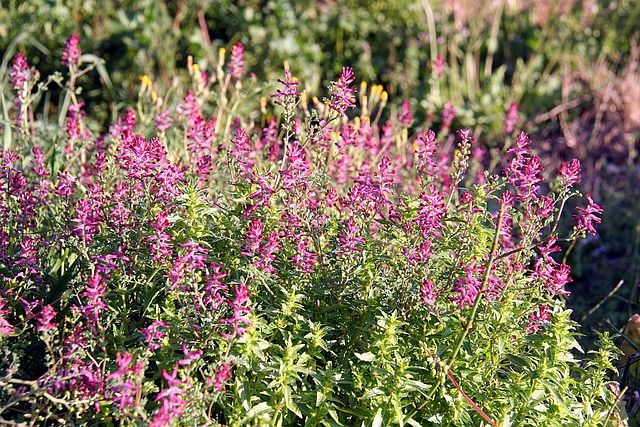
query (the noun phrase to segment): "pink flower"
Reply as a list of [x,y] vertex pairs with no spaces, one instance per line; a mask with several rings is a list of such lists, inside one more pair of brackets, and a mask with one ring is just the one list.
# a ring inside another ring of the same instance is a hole
[[235,289],[235,298],[232,300],[227,300],[228,305],[233,309],[233,316],[222,320],[221,322],[232,326],[234,332],[227,334],[221,334],[222,337],[230,339],[236,337],[242,337],[243,334],[249,330],[248,326],[253,323],[245,316],[251,311],[251,307],[246,304],[249,302],[250,295],[248,293],[248,287],[244,284],[238,284]]
[[85,299],[86,304],[79,308],[83,316],[89,323],[91,325],[97,324],[100,318],[100,314],[108,307],[102,300],[103,297],[106,291],[106,286],[101,276],[96,272],[90,277],[84,290],[80,295]]
[[593,235],[597,234],[593,223],[600,224],[602,219],[595,215],[598,214],[602,214],[604,208],[594,202],[590,194],[587,194],[586,197],[588,201],[588,204],[586,208],[577,207],[576,210],[581,213],[572,217],[577,221],[577,231],[585,231]]
[[348,67],[343,67],[338,82],[333,82],[331,89],[331,97],[330,108],[337,112],[341,115],[344,116],[346,109],[355,107],[355,98],[353,95],[357,89],[348,87],[355,81],[353,69]]
[[111,380],[109,388],[110,400],[115,403],[118,403],[120,411],[124,411],[126,407],[134,406],[136,403],[136,398],[140,387],[137,383],[138,379],[144,372],[145,367],[143,363],[138,361],[133,364],[133,354],[117,352],[116,357],[117,369],[106,377],[107,381]]
[[53,320],[57,314],[51,305],[45,305],[42,309],[38,316],[37,321],[36,330],[39,332],[46,332],[57,327],[59,323],[53,322]]
[[514,101],[510,106],[508,111],[505,115],[504,124],[504,129],[506,134],[511,134],[514,130],[519,118],[518,113],[518,104]]
[[30,74],[30,68],[27,61],[26,57],[19,53],[16,56],[12,65],[13,71],[9,75],[9,82],[13,85],[13,89],[17,91],[21,91],[24,87],[26,83],[30,81],[32,77]]
[[428,175],[434,175],[433,170],[437,167],[434,158],[438,145],[435,133],[431,130],[428,131],[419,133],[414,144],[416,154],[419,160],[418,169]]
[[458,303],[460,309],[472,306],[481,288],[481,282],[477,275],[482,272],[482,268],[476,266],[476,260],[474,259],[470,265],[461,264],[465,272],[465,277],[457,280],[454,287],[453,291],[460,294],[449,299],[453,302]]
[[155,416],[151,425],[156,426],[163,426],[171,423],[173,419],[179,418],[187,407],[187,403],[182,396],[185,392],[184,387],[188,386],[187,382],[176,379],[179,367],[175,366],[172,374],[168,374],[165,370],[162,370],[162,375],[168,383],[169,387],[160,392],[154,400],[162,402],[162,407]]
[[161,328],[166,330],[170,326],[168,323],[158,320],[154,322],[148,327],[140,329],[144,336],[145,341],[148,343],[148,347],[150,351],[154,351],[158,349],[162,348],[161,342],[167,335],[166,331],[160,330]]
[[5,316],[11,313],[12,310],[8,309],[4,309],[7,303],[0,294],[0,335],[11,336],[14,332],[14,326],[9,323]]
[[286,64],[285,69],[285,76],[286,80],[278,79],[278,82],[285,86],[284,90],[278,89],[275,94],[270,94],[270,98],[275,98],[274,103],[282,106],[289,105],[296,101],[294,100],[301,96],[296,87],[300,84],[297,80],[293,81],[289,67]]
[[533,275],[541,281],[542,286],[554,295],[568,295],[571,293],[565,289],[565,286],[572,281],[571,275],[571,269],[568,265],[558,263],[548,256],[541,258],[535,261]]
[[542,328],[541,324],[545,324],[550,322],[551,318],[551,313],[548,306],[545,305],[541,305],[536,313],[532,313],[528,318],[530,321],[526,328],[526,332],[529,334],[535,333]]
[[413,119],[413,115],[411,111],[411,107],[409,101],[405,100],[402,104],[402,111],[400,119],[402,125],[406,126],[410,125]]
[[203,248],[197,243],[191,240],[183,244],[179,244],[180,248],[185,248],[186,250],[184,254],[176,259],[166,275],[172,283],[171,288],[173,288],[186,277],[187,273],[197,270],[205,270],[206,268],[205,262],[208,251],[207,249]]
[[251,157],[251,153],[253,152],[253,146],[249,137],[244,129],[240,128],[236,133],[232,139],[233,149],[230,153],[241,167],[242,172],[248,175],[254,166],[254,162]]
[[422,284],[420,291],[421,295],[421,301],[425,304],[430,305],[428,306],[434,305],[436,300],[443,290],[443,287],[436,292],[434,292],[434,286],[435,288],[434,282],[428,279],[425,279]]
[[286,169],[280,172],[280,173],[283,178],[282,183],[282,188],[290,190],[296,188],[304,188],[307,186],[306,179],[311,173],[311,168],[306,158],[304,149],[295,141],[289,148],[287,154],[288,164]]
[[161,132],[166,132],[174,121],[170,116],[170,111],[168,109],[154,117],[154,121],[156,124],[156,128]]
[[304,273],[312,273],[314,270],[315,262],[317,255],[307,250],[310,243],[308,238],[303,238],[301,235],[298,240],[297,246],[298,252],[292,259],[296,264],[297,269]]
[[74,65],[78,65],[80,62],[80,58],[81,52],[78,46],[79,41],[79,37],[77,34],[73,34],[69,39],[63,49],[62,54],[62,65],[69,66]]
[[231,365],[225,362],[221,365],[219,369],[216,370],[213,378],[209,379],[209,384],[215,387],[218,391],[224,392],[225,390],[223,383],[231,377]]
[[525,132],[521,132],[517,137],[515,146],[507,151],[516,154],[505,171],[509,182],[518,189],[515,199],[521,202],[531,199],[538,199],[537,193],[540,187],[536,184],[542,180],[541,175],[543,169],[541,159],[537,156],[533,156],[529,157],[530,149],[528,136]]
[[263,238],[262,234],[264,229],[262,222],[257,218],[253,218],[250,225],[245,238],[248,244],[243,247],[242,250],[241,255],[250,257],[254,255],[258,250],[261,245]]
[[436,76],[441,77],[444,75],[444,60],[442,55],[438,54],[435,61],[433,63],[433,72]]
[[348,221],[344,224],[346,229],[346,234],[337,236],[340,243],[342,249],[341,254],[346,254],[352,251],[362,251],[362,249],[356,245],[367,243],[362,237],[357,237],[360,227],[355,226],[354,222],[354,218],[355,217],[351,216]]
[[244,46],[241,42],[237,42],[233,47],[231,51],[231,58],[228,65],[229,71],[230,76],[237,82],[244,76],[245,72],[244,70],[245,62],[243,58],[244,52]]
[[453,107],[452,101],[449,100],[445,105],[442,114],[442,120],[441,131],[447,131],[449,130],[454,119],[456,115],[456,111]]
[[560,167],[558,174],[561,178],[564,185],[570,187],[574,184],[580,182],[581,178],[581,172],[580,163],[578,159],[574,159],[569,162],[563,162]]

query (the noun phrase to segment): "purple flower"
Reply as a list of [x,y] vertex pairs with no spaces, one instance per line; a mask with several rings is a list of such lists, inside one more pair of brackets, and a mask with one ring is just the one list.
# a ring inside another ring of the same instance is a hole
[[233,309],[233,316],[222,320],[221,322],[232,326],[233,332],[229,334],[221,334],[222,337],[229,339],[236,337],[240,338],[243,334],[249,330],[248,326],[253,323],[245,316],[252,310],[247,304],[249,301],[250,296],[248,293],[248,287],[244,284],[238,284],[235,289],[235,298],[232,300],[227,300],[227,304]]
[[193,351],[188,349],[184,343],[182,347],[183,349],[183,354],[184,354],[186,358],[185,359],[181,359],[178,363],[179,365],[184,366],[191,364],[194,361],[200,358],[203,354],[203,350],[195,350]]
[[280,171],[281,176],[283,177],[282,184],[282,188],[288,190],[296,188],[305,188],[307,185],[306,178],[311,174],[311,168],[306,158],[305,150],[295,141],[289,148],[287,154],[288,164],[285,170]]
[[355,108],[355,98],[353,95],[357,89],[348,87],[355,81],[353,69],[348,67],[343,67],[338,82],[333,82],[331,88],[331,100],[329,107],[343,116],[348,108]]
[[124,411],[128,407],[135,406],[137,395],[140,389],[138,382],[139,378],[143,375],[145,369],[144,364],[140,361],[133,363],[133,353],[125,353],[117,352],[116,357],[116,362],[118,366],[117,370],[107,376],[105,380],[110,381],[109,390],[110,397],[108,399],[113,402],[118,404],[120,411]]
[[179,246],[186,249],[185,253],[176,259],[166,276],[169,278],[172,283],[172,288],[176,286],[186,275],[190,271],[206,269],[205,261],[208,250],[203,248],[193,241],[188,241],[187,243],[181,244]]
[[242,172],[248,175],[254,166],[254,161],[250,158],[253,151],[253,146],[249,137],[244,129],[240,128],[235,134],[232,141],[233,145],[233,149],[230,153],[241,167]]
[[74,177],[65,172],[64,173],[58,172],[58,186],[56,190],[57,195],[64,198],[71,195],[75,194],[75,189],[77,178]]
[[[165,370],[162,370],[162,375],[168,383],[169,387],[165,389],[156,396],[155,401],[162,401],[162,408],[171,420],[180,417],[184,411],[188,403],[181,397],[185,392],[184,386],[188,386],[187,382],[176,379],[178,371],[178,366],[175,366],[172,374],[168,374]],[[167,415],[163,414],[163,418]]]
[[505,170],[509,182],[518,189],[515,199],[521,202],[531,199],[538,199],[537,193],[539,189],[538,182],[542,181],[541,174],[543,170],[541,159],[537,156],[533,156],[529,157],[530,148],[529,147],[530,142],[528,136],[525,132],[521,132],[516,139],[516,146],[508,150],[516,155]]
[[434,175],[433,170],[437,167],[434,158],[438,145],[435,133],[431,130],[428,131],[419,133],[414,144],[414,149],[419,160],[418,169],[428,175]]
[[402,125],[406,126],[410,125],[413,119],[413,115],[409,101],[405,100],[402,104],[402,110],[400,120]]
[[246,234],[245,239],[248,245],[243,246],[242,250],[241,255],[250,257],[254,255],[261,245],[263,238],[262,234],[264,229],[262,222],[257,218],[253,218],[249,227]]
[[84,318],[88,321],[90,325],[95,325],[99,320],[101,312],[105,310],[107,306],[102,300],[103,297],[106,291],[106,286],[101,276],[96,272],[90,277],[84,290],[80,295],[85,299],[86,304],[79,308]]
[[297,269],[304,273],[312,273],[314,270],[315,261],[317,257],[317,255],[307,250],[309,243],[309,239],[301,236],[298,240],[297,246],[298,252],[292,259],[296,264]]
[[258,260],[253,262],[253,264],[259,267],[272,274],[274,274],[276,271],[272,265],[272,262],[276,260],[276,252],[281,249],[280,244],[280,237],[278,236],[278,232],[274,230],[267,237],[267,243],[261,245],[258,249],[258,253],[262,257]]
[[62,54],[62,65],[68,66],[77,65],[80,63],[80,58],[81,52],[78,46],[79,41],[79,37],[77,34],[73,34],[69,39],[63,49]]
[[0,335],[11,336],[14,332],[14,326],[9,323],[5,316],[11,313],[13,311],[10,309],[4,309],[7,303],[0,294]]

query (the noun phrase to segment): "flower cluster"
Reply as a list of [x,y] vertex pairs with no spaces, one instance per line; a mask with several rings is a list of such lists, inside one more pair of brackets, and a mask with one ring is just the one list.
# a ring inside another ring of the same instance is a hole
[[[234,45],[226,74],[220,61],[216,76],[204,73],[189,59],[189,83],[170,98],[140,99],[136,109],[129,109],[100,136],[88,131],[91,113],[75,97],[52,140],[21,134],[12,148],[0,152],[0,350],[10,357],[0,362],[0,414],[26,421],[111,424],[127,421],[149,426],[192,425],[333,424],[454,424],[463,417],[476,424],[501,416],[505,425],[511,412],[530,407],[530,390],[541,390],[556,381],[571,390],[579,389],[569,370],[571,326],[559,297],[569,292],[570,267],[558,261],[559,213],[580,179],[580,163],[569,161],[558,170],[560,189],[547,192],[540,158],[531,155],[528,135],[519,133],[502,176],[476,169],[482,157],[470,128],[449,134],[456,113],[450,101],[446,104],[439,133],[420,125],[409,101],[389,116],[381,112],[387,93],[360,85],[362,108],[355,111],[354,70],[345,66],[326,103],[303,96],[287,65],[271,105],[247,88],[243,44]],[[577,225],[568,239],[595,232],[603,209],[587,194],[587,206],[577,208]],[[34,81],[25,57],[17,55],[9,79],[18,95],[12,107],[23,113],[21,92]],[[81,62],[76,34],[64,46],[62,60],[71,70]],[[505,120],[505,132],[516,131],[518,106],[512,106]],[[540,392],[535,408],[563,406]],[[432,68],[436,77],[445,73],[440,56]],[[499,412],[481,409],[494,401],[504,402]],[[139,97],[147,96],[152,83],[147,76]],[[599,384],[589,383],[595,397],[603,400]],[[443,140],[460,142],[451,151]]]

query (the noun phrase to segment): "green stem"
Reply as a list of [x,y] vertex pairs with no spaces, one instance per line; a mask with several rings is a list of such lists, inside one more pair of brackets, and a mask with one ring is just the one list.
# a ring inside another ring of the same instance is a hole
[[503,203],[500,208],[496,229],[494,236],[491,252],[485,269],[485,273],[481,287],[476,297],[470,313],[469,318],[463,330],[458,339],[445,369],[450,370],[454,363],[463,343],[472,327],[476,317],[481,300],[488,284],[491,271],[494,262],[496,258],[496,254],[498,247],[500,232],[504,215],[505,206]]

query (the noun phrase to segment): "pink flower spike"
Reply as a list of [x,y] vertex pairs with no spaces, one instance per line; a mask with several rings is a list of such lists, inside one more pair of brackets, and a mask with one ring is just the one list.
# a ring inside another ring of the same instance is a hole
[[587,194],[586,197],[588,201],[588,204],[586,208],[577,207],[576,210],[581,213],[572,217],[577,220],[577,231],[585,231],[593,235],[597,234],[593,223],[600,224],[601,222],[601,218],[597,217],[596,214],[602,214],[603,211],[603,207],[595,203],[592,198],[590,194]]
[[20,53],[19,52],[16,56],[12,65],[13,71],[9,75],[9,81],[13,86],[13,90],[21,90],[25,83],[29,81],[31,77],[29,72],[30,68],[27,61],[27,58]]
[[13,311],[10,309],[3,310],[7,302],[3,300],[2,296],[0,296],[0,335],[10,336],[14,334],[14,326],[10,324],[8,320],[4,317]]
[[421,296],[421,301],[425,304],[430,306],[435,304],[436,300],[443,290],[442,288],[435,292],[434,291],[435,283],[427,278],[426,280],[424,280],[420,290]]
[[283,106],[291,103],[297,98],[301,96],[301,93],[295,88],[300,84],[298,80],[293,80],[291,74],[289,67],[287,63],[285,63],[285,76],[286,80],[278,79],[278,82],[285,86],[284,90],[278,89],[276,93],[270,95],[271,98],[278,98],[273,102],[277,105]]
[[209,379],[209,385],[214,386],[218,391],[224,392],[225,390],[223,383],[231,377],[231,365],[225,362],[220,367],[220,368],[215,371],[214,377]]
[[442,114],[442,122],[441,131],[448,131],[450,128],[452,123],[456,116],[456,111],[453,107],[452,101],[449,100],[445,105]]
[[578,159],[574,159],[569,162],[563,162],[560,167],[558,174],[561,178],[563,183],[568,187],[570,187],[577,183],[581,181],[581,172],[580,163]]
[[355,81],[353,69],[348,67],[343,67],[342,72],[339,78],[338,82],[333,82],[331,89],[331,99],[330,108],[337,112],[344,117],[346,109],[355,107],[355,98],[353,95],[357,89],[348,87]]
[[62,65],[69,66],[77,65],[80,63],[80,59],[81,51],[78,46],[79,42],[79,37],[77,34],[73,34],[69,39],[63,49],[62,54]]
[[51,305],[45,305],[39,315],[37,321],[36,330],[39,332],[46,332],[57,327],[58,323],[53,321],[53,320],[57,314]]
[[440,77],[444,76],[444,60],[442,55],[438,54],[435,61],[433,61],[433,72],[436,76]]
[[245,72],[244,68],[245,64],[245,60],[243,59],[244,53],[244,46],[240,41],[233,46],[231,53],[231,57],[230,61],[228,65],[229,71],[230,76],[237,82],[244,76]]
[[508,111],[505,115],[504,124],[504,129],[506,134],[510,134],[514,131],[517,124],[519,118],[518,111],[518,104],[514,101],[510,106]]

